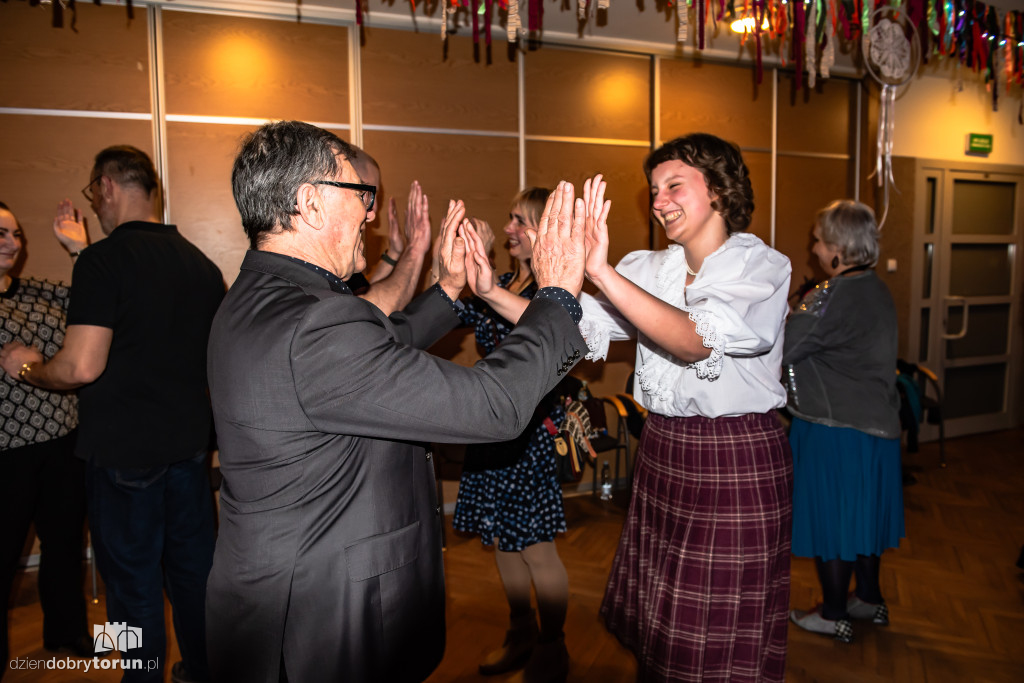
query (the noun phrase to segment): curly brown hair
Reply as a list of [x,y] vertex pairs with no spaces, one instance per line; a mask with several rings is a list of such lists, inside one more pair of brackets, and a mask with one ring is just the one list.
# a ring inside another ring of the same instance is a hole
[[673,160],[678,160],[702,173],[712,199],[711,206],[724,219],[728,234],[744,231],[749,227],[754,206],[754,197],[748,170],[738,146],[713,135],[704,133],[693,133],[675,139],[660,146],[647,157],[643,167],[649,183],[654,169],[661,164]]

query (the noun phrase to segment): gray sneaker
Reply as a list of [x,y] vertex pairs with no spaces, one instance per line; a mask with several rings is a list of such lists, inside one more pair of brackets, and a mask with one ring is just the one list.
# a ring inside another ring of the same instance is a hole
[[868,603],[862,600],[855,595],[851,595],[848,600],[847,607],[847,611],[853,619],[870,620],[875,624],[885,626],[889,626],[889,614],[887,606],[884,602],[879,604]]
[[792,610],[789,615],[792,622],[804,630],[831,636],[842,643],[850,643],[853,639],[853,630],[850,619],[829,620],[822,617],[819,607],[812,611]]

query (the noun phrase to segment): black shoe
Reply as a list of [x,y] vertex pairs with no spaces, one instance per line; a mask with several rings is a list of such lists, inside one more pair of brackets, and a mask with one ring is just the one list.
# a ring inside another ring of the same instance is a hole
[[107,652],[95,652],[93,641],[86,635],[83,635],[70,642],[54,646],[55,645],[44,644],[44,648],[51,652],[84,658],[102,657],[106,656]]

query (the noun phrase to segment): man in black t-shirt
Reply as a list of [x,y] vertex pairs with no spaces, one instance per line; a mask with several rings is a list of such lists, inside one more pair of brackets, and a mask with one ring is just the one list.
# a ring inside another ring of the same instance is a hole
[[149,156],[134,147],[116,146],[99,152],[85,193],[107,238],[82,251],[75,266],[64,348],[46,363],[34,349],[7,345],[0,360],[5,371],[41,388],[60,390],[79,389],[80,423],[76,454],[86,460],[90,529],[100,571],[106,584],[108,621],[141,629],[141,647],[127,649],[121,657],[145,660],[143,670],[125,669],[123,681],[162,681],[166,644],[164,629],[163,588],[166,584],[182,659],[171,670],[175,682],[207,680],[204,609],[206,581],[213,558],[214,518],[207,466],[212,421],[206,379],[206,347],[213,317],[225,292],[221,271],[172,225],[162,224],[157,214],[158,180]]

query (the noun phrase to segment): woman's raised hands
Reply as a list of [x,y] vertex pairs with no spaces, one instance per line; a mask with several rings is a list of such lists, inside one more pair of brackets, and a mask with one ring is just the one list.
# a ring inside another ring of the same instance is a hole
[[467,281],[474,294],[483,298],[488,296],[496,285],[493,268],[490,262],[488,254],[488,247],[483,238],[478,231],[477,224],[488,225],[478,219],[464,219],[460,227],[460,233],[466,243],[466,269]]
[[608,261],[608,247],[609,243],[607,219],[612,201],[604,199],[606,184],[601,174],[597,174],[593,178],[585,180],[583,194],[585,214],[586,276],[592,280],[597,280],[611,267]]

